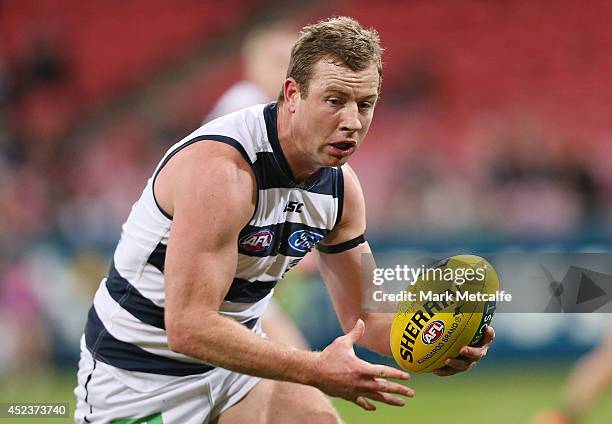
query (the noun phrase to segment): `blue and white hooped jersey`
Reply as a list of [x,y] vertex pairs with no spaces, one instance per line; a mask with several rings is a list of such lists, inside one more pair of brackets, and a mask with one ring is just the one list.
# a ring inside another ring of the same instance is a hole
[[323,168],[306,187],[295,183],[277,136],[277,104],[258,105],[224,116],[204,125],[172,147],[160,162],[124,224],[108,276],[101,283],[90,310],[85,330],[86,345],[94,358],[119,369],[171,376],[182,376],[199,374],[212,370],[213,366],[169,349],[164,321],[164,266],[166,250],[173,219],[159,207],[153,193],[153,183],[161,168],[184,147],[199,141],[226,143],[236,148],[250,165],[257,179],[258,197],[255,212],[251,220],[240,232],[237,243],[238,261],[235,276],[220,308],[220,313],[252,329],[260,327],[258,321],[272,295],[274,287],[284,274],[330,232],[341,217],[343,200],[343,176],[340,168]]

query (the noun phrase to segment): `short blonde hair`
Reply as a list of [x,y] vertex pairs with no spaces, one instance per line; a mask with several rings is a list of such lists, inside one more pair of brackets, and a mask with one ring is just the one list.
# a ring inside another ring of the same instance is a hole
[[[383,49],[380,45],[380,39],[377,31],[371,28],[365,29],[354,19],[342,16],[330,18],[305,27],[301,30],[299,38],[294,45],[292,49],[290,61],[287,72],[287,78],[291,77],[297,81],[300,86],[300,93],[303,97],[307,96],[309,83],[313,76],[314,66],[322,59],[327,58],[349,68],[354,71],[361,71],[367,69],[372,63],[376,64],[379,76],[379,92],[382,81],[382,55]],[[278,100],[283,102],[283,94],[282,90]]]

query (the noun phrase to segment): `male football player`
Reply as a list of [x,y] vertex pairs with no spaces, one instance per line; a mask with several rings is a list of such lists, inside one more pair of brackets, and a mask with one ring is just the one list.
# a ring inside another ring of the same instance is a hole
[[[352,347],[356,343],[388,355],[391,314],[366,313],[362,308],[360,282],[361,254],[371,252],[365,239],[365,204],[358,178],[346,162],[362,143],[370,125],[381,87],[382,63],[378,34],[343,16],[305,27],[292,50],[290,63],[278,102],[251,107],[225,116],[204,125],[171,148],[162,159],[124,225],[108,276],[101,284],[89,314],[82,345],[78,376],[76,421],[81,422],[102,422],[211,423],[292,423],[296,422],[337,423],[341,420],[325,395],[340,397],[371,411],[375,408],[371,400],[399,406],[405,403],[398,395],[413,397],[413,390],[389,378],[408,379],[407,373],[388,366],[371,364],[356,357]],[[259,320],[278,280],[316,245],[319,266],[345,333],[321,352],[313,352],[275,343],[262,336]],[[481,347],[463,347],[461,359],[449,359],[438,375],[448,375],[468,369],[485,354],[493,338],[493,329],[487,328]]]

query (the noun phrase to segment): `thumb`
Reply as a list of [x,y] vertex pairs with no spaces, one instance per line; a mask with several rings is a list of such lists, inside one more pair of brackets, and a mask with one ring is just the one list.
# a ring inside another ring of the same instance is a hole
[[358,319],[355,325],[352,330],[348,333],[346,335],[347,338],[350,343],[353,344],[357,343],[361,338],[363,335],[365,331],[365,325],[364,321],[360,318],[361,319]]

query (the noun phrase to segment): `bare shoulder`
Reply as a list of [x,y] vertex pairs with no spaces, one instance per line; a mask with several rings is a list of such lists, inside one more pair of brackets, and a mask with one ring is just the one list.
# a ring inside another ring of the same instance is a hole
[[229,215],[240,221],[249,219],[253,211],[256,198],[256,181],[251,167],[236,149],[223,143],[212,141],[201,141],[184,148],[170,159],[166,165],[161,169],[156,179],[154,188],[155,196],[161,208],[171,216],[175,216],[179,209],[188,209],[190,213],[194,213],[205,208],[226,209]]

